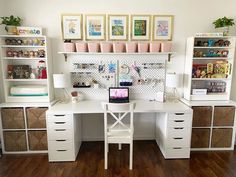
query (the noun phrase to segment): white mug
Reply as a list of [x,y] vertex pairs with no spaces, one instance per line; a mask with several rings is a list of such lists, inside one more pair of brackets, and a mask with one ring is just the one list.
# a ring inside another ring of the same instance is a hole
[[77,103],[78,101],[78,97],[76,96],[72,96],[72,103]]

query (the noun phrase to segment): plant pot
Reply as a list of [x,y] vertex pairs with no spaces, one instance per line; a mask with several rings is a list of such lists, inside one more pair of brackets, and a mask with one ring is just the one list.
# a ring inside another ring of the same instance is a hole
[[229,26],[227,26],[218,28],[217,29],[218,32],[223,32],[223,36],[228,36],[229,34]]
[[17,33],[17,26],[13,26],[7,25],[5,28],[5,29],[9,35],[16,35]]

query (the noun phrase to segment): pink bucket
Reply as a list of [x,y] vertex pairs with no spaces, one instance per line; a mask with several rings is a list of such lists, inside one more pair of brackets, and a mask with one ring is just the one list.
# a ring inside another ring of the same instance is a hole
[[149,45],[150,44],[145,42],[141,42],[139,43],[138,44],[138,52],[141,53],[147,53],[148,51]]
[[108,42],[101,42],[100,44],[101,52],[104,53],[108,53],[112,52],[112,43]]
[[172,43],[170,42],[162,42],[161,45],[161,52],[171,52],[172,50]]
[[127,42],[126,45],[126,52],[129,53],[133,53],[137,52],[137,43],[133,42]]
[[75,44],[73,43],[64,43],[64,51],[67,52],[75,52]]
[[79,52],[87,52],[88,51],[88,47],[86,42],[78,42],[74,45],[76,45],[76,51]]
[[99,42],[91,42],[89,43],[88,44],[88,48],[89,52],[99,52],[100,45]]
[[150,53],[160,52],[160,47],[161,43],[159,42],[153,42],[151,43],[150,44]]
[[113,44],[113,52],[116,53],[121,53],[125,52],[125,47],[124,43],[120,42],[116,42],[114,43]]

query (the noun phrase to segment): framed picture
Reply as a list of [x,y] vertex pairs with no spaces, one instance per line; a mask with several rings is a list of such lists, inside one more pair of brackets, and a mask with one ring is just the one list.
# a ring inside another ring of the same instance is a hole
[[131,31],[132,29],[131,35],[131,39],[134,40],[150,40],[150,15],[132,15],[131,18]]
[[154,15],[153,18],[153,40],[172,40],[172,36],[173,22],[173,16],[171,15]]
[[128,15],[108,15],[108,36],[109,40],[128,40]]
[[62,14],[61,16],[62,34],[63,39],[78,39],[76,40],[82,39],[82,21],[82,15],[80,14]]
[[90,15],[85,15],[85,28],[86,40],[105,40],[106,38],[105,34],[106,26],[105,19],[105,15],[101,14],[96,15],[92,15],[88,14]]

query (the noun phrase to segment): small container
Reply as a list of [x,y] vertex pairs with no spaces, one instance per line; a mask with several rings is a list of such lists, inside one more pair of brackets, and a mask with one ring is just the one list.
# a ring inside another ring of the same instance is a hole
[[67,52],[75,52],[75,44],[70,42],[66,42],[65,44],[64,42],[64,51]]
[[76,52],[88,52],[88,46],[86,42],[76,42],[75,46],[76,44]]
[[137,43],[135,42],[126,42],[126,52],[129,53],[133,53],[137,52]]
[[108,42],[101,42],[100,44],[101,52],[104,53],[108,53],[112,52],[112,43]]
[[71,101],[72,99],[72,103],[77,103],[78,101],[78,97],[76,96],[72,96]]
[[151,43],[150,44],[150,53],[160,52],[160,48],[161,44],[160,42],[153,42]]
[[93,53],[99,52],[100,45],[99,42],[89,42],[88,45],[88,51],[91,52],[95,52]]
[[161,45],[161,52],[171,52],[172,50],[172,43],[170,42],[162,42]]
[[149,48],[149,43],[145,42],[141,42],[139,43],[138,44],[138,53],[147,53]]
[[125,46],[123,42],[114,42],[113,45],[113,52],[116,53],[121,53],[125,52]]

